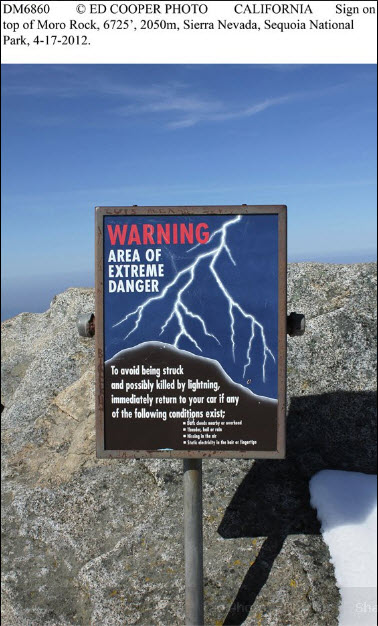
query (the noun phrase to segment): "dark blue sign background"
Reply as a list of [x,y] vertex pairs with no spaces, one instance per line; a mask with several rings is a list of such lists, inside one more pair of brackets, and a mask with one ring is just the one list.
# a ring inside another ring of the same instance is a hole
[[[149,341],[157,341],[174,344],[180,330],[178,318],[174,315],[162,334],[161,329],[174,310],[178,294],[191,277],[189,272],[182,274],[163,299],[157,299],[166,285],[173,281],[179,272],[193,265],[202,254],[213,250],[214,254],[200,260],[195,267],[193,280],[180,297],[185,308],[179,307],[186,332],[194,339],[198,347],[186,336],[180,336],[178,348],[202,356],[217,360],[233,380],[244,385],[258,395],[277,398],[278,323],[278,215],[244,215],[226,228],[224,241],[233,259],[233,263],[222,240],[222,231],[206,243],[193,248],[193,244],[131,245],[131,250],[138,249],[141,259],[140,263],[145,263],[146,249],[161,249],[162,255],[159,262],[164,264],[165,278],[159,278],[159,293],[108,293],[108,258],[111,250],[124,249],[129,246],[111,245],[106,225],[145,224],[208,224],[210,235],[237,217],[228,215],[170,216],[104,216],[104,319],[105,359],[108,360],[121,350]],[[137,314],[118,324],[126,317],[150,299],[137,323]],[[220,245],[221,249],[213,265],[222,286],[211,271],[210,265]],[[251,346],[252,323],[250,316],[255,319],[253,341]]]

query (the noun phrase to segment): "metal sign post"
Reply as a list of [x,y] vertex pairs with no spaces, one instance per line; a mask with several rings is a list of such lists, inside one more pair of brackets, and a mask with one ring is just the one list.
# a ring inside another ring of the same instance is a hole
[[186,596],[185,600],[186,626],[203,626],[204,622],[203,574],[203,522],[202,499],[202,459],[184,459],[183,467],[184,471],[184,534],[185,556],[185,580]]

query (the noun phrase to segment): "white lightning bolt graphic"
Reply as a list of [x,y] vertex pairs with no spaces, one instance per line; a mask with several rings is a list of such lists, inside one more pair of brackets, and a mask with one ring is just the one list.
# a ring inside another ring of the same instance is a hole
[[[224,223],[219,229],[214,231],[207,242],[206,247],[219,235],[219,244],[214,248],[199,254],[190,265],[179,271],[171,282],[167,284],[160,294],[149,298],[143,303],[120,320],[114,327],[121,325],[131,318],[136,318],[133,326],[124,339],[126,339],[137,330],[141,322],[145,309],[153,302],[164,299],[170,290],[177,285],[183,276],[187,277],[185,284],[178,290],[170,314],[161,327],[161,336],[165,331],[170,323],[174,318],[178,322],[179,330],[174,340],[174,345],[177,349],[181,338],[185,337],[195,346],[198,351],[202,352],[201,348],[185,326],[185,316],[195,319],[201,324],[204,335],[213,339],[220,345],[220,341],[214,334],[210,333],[203,318],[190,310],[183,300],[184,294],[193,283],[196,276],[196,270],[201,262],[205,259],[210,259],[209,268],[220,290],[228,302],[228,308],[230,319],[230,337],[234,362],[236,349],[235,340],[235,311],[239,312],[250,324],[250,334],[246,352],[246,360],[244,366],[243,374],[245,378],[247,370],[251,364],[251,357],[253,345],[256,334],[256,327],[259,331],[263,345],[263,361],[262,370],[264,383],[266,378],[266,364],[270,356],[275,363],[275,358],[267,343],[263,325],[250,313],[244,310],[240,304],[233,298],[221,279],[216,269],[216,264],[221,254],[225,252],[235,267],[236,263],[227,242],[227,230],[242,219],[242,215],[238,215]],[[198,244],[187,251],[191,252],[201,245]]]

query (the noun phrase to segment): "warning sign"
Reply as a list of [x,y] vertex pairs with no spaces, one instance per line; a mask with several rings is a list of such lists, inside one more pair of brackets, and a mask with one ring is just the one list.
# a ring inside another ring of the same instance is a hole
[[98,455],[102,457],[176,456],[283,457],[284,451],[286,307],[286,207],[242,207],[146,208],[96,208],[97,243],[96,302],[97,372],[97,431]]

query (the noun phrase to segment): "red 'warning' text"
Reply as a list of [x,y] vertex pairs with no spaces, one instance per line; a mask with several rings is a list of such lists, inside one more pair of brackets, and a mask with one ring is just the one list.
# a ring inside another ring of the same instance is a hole
[[132,224],[124,224],[122,227],[118,224],[114,225],[107,225],[109,239],[112,246],[139,245],[186,244],[206,244],[209,240],[210,235],[208,224],[204,223],[197,224],[179,224],[144,224],[140,225]]

